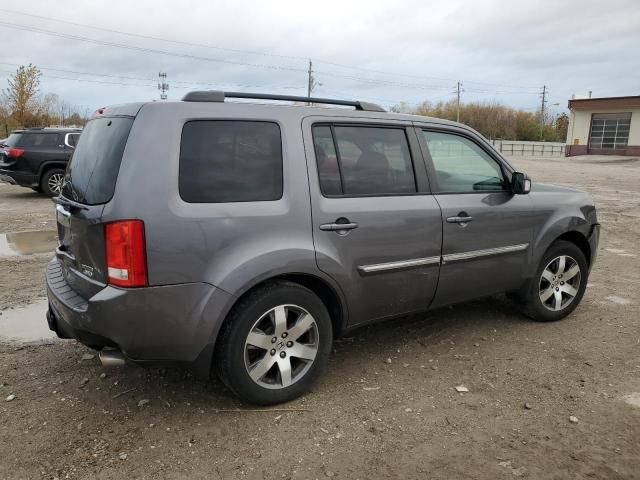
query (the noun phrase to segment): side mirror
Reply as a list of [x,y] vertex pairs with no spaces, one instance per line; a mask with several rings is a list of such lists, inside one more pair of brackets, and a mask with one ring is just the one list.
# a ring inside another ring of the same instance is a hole
[[531,187],[531,181],[529,177],[525,173],[519,172],[514,172],[512,175],[512,190],[514,194],[526,194],[530,193]]

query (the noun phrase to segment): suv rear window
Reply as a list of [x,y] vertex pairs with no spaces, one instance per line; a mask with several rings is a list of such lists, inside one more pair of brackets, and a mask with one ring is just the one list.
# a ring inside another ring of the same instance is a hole
[[2,143],[5,145],[11,147],[17,147],[19,142],[22,137],[22,133],[13,133]]
[[280,128],[276,123],[252,121],[220,121],[198,120],[185,123],[182,133],[179,164],[179,193],[184,201],[192,203],[206,203],[268,201],[281,199],[283,192],[283,166],[281,136]]
[[100,204],[110,201],[113,195],[125,145],[134,119],[130,117],[106,117],[90,120],[84,129],[79,139],[68,167],[64,185],[62,191],[62,195],[70,199],[91,205]]

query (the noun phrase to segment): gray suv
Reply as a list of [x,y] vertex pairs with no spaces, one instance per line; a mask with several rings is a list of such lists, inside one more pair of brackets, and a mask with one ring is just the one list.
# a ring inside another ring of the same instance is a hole
[[[210,91],[188,93],[181,102],[157,102],[119,105],[99,110],[84,129],[67,170],[61,196],[55,199],[60,243],[47,269],[49,327],[63,338],[73,338],[100,351],[103,364],[185,364],[206,375],[216,371],[230,389],[247,402],[269,404],[290,400],[307,391],[326,365],[335,338],[349,330],[376,321],[505,292],[515,298],[527,316],[543,322],[563,318],[580,304],[596,254],[600,229],[590,195],[571,188],[535,183],[512,167],[481,135],[464,125],[430,118],[388,113],[376,105],[360,102]],[[314,103],[350,108],[328,108],[277,104],[276,100]],[[264,103],[226,102],[225,98],[258,99]]]

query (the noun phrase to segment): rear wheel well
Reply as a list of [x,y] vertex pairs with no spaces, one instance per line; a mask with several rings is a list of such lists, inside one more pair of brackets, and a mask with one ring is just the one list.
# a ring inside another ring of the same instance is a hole
[[575,231],[571,231],[563,234],[555,239],[554,243],[560,240],[567,241],[576,245],[582,251],[584,255],[588,265],[590,265],[591,259],[591,248],[587,240],[584,235],[579,232]]
[[63,162],[57,163],[53,162],[55,163],[48,163],[40,167],[38,178],[39,183],[40,182],[45,174],[50,170],[55,169],[59,169],[66,170],[66,164]]
[[[333,335],[337,338],[344,329],[344,320],[345,318],[340,300],[336,292],[328,283],[319,278],[312,275],[295,273],[281,275],[267,279],[255,285],[245,292],[238,298],[229,312],[231,312],[245,296],[257,289],[280,280],[284,280],[302,285],[316,294],[321,300],[327,308],[332,323]],[[226,318],[229,318],[229,313]]]

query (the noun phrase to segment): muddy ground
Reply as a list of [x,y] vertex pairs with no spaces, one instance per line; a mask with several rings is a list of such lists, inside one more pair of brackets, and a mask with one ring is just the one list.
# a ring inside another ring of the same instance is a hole
[[[559,323],[539,324],[526,319],[504,299],[488,299],[360,329],[337,342],[327,374],[307,396],[270,411],[253,411],[226,392],[219,383],[202,381],[179,369],[147,370],[131,366],[105,371],[95,358],[81,359],[92,351],[72,341],[47,341],[34,344],[0,342],[0,478],[244,478],[267,479],[346,478],[453,479],[566,478],[640,479],[640,245],[640,160],[597,159],[513,159],[513,163],[536,179],[578,186],[593,193],[603,228],[599,256],[583,302],[571,317]],[[0,259],[0,308],[9,316],[11,308],[33,302],[44,295],[43,269],[49,254]],[[0,184],[0,232],[55,228],[52,203],[29,190]],[[454,386],[468,386],[469,393],[456,393]]]

